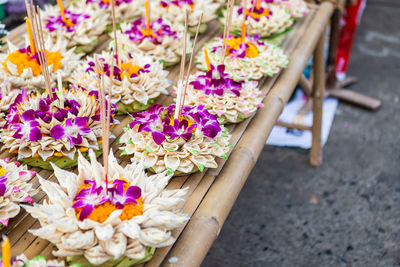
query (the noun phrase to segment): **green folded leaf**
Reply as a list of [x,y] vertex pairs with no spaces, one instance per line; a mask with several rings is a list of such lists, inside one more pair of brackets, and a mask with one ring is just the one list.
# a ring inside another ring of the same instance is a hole
[[229,157],[225,154],[224,154],[222,155],[221,156],[221,157],[227,160],[228,158]]
[[167,174],[169,175],[174,174],[175,170],[171,169],[172,168],[167,168]]
[[198,155],[199,153],[199,151],[194,149],[190,149],[190,153],[191,151],[194,155]]
[[217,142],[212,142],[211,145],[216,145],[220,147],[221,145]]
[[153,151],[149,146],[146,146],[144,153],[154,152]]
[[203,172],[205,168],[205,166],[203,164],[199,163],[195,163],[198,168],[200,172]]
[[174,149],[166,147],[164,147],[165,150],[170,151],[174,151]]
[[134,143],[131,138],[128,140],[128,144],[134,144]]
[[233,145],[229,143],[228,146],[232,148],[235,147]]
[[125,149],[121,152],[120,156],[127,155],[127,153]]

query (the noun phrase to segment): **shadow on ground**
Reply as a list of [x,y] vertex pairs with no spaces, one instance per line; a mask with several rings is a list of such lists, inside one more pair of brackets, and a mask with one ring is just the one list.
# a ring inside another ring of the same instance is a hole
[[369,0],[354,45],[349,74],[357,76],[360,80],[352,89],[381,99],[384,103],[381,109],[374,113],[341,103],[337,112],[328,143],[324,149],[324,164],[316,169],[308,165],[308,152],[300,149],[265,147],[219,236],[204,262],[203,266],[393,266],[400,266],[400,150],[398,129],[400,124],[399,86],[400,66],[400,4],[397,0]]

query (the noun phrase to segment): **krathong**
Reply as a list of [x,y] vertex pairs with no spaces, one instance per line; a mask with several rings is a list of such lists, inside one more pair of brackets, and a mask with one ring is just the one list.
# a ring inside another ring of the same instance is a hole
[[0,228],[6,227],[8,224],[10,219],[14,217],[19,213],[20,209],[20,203],[33,203],[32,195],[36,195],[36,190],[32,188],[32,184],[29,183],[29,181],[36,173],[33,171],[28,170],[26,166],[22,165],[18,162],[10,162],[8,158],[0,159]]
[[256,112],[258,108],[262,106],[261,102],[263,98],[263,94],[258,88],[258,81],[234,81],[231,75],[225,72],[225,65],[217,65],[219,66],[210,65],[211,69],[206,72],[200,72],[189,77],[189,83],[185,100],[185,104],[190,106],[203,105],[211,113],[216,115],[220,123],[237,123],[249,117]]
[[[124,21],[128,21],[139,18],[143,13],[143,1],[133,0],[114,0],[115,6],[115,12],[116,12],[115,16],[118,22]],[[111,1],[109,0],[86,0],[86,4],[92,5],[95,9],[100,9],[109,10],[111,5]],[[77,0],[80,1],[82,0]]]
[[185,14],[184,10],[187,9],[190,11],[188,23],[188,31],[193,34],[195,33],[198,22],[201,14],[203,13],[202,23],[199,30],[200,33],[204,33],[207,29],[207,25],[206,23],[216,18],[217,17],[216,12],[221,4],[216,3],[211,0],[164,0],[158,1],[153,1],[152,10],[156,17],[161,17],[166,20],[173,22],[175,26],[176,25],[183,24],[185,20],[184,14]]
[[[8,47],[7,53],[0,53],[0,62],[2,63],[0,66],[0,82],[10,82],[12,89],[25,87],[25,88],[30,89],[45,88],[45,79],[43,75],[37,51],[32,51],[28,40],[26,40],[26,46],[22,48],[18,48],[9,41],[7,41]],[[65,44],[61,43],[53,43],[49,37],[45,43],[45,44],[50,76],[50,81],[54,87],[58,75],[61,74],[62,80],[64,81],[70,78],[70,76],[79,63],[81,55],[74,53],[74,48],[67,50]]]
[[[114,66],[113,80],[110,79],[112,66],[106,63],[103,63],[105,75],[105,87],[108,88],[112,87],[112,102],[117,105],[117,113],[122,114],[131,113],[144,110],[154,103],[156,98],[161,94],[168,94],[167,88],[171,85],[167,77],[168,71],[163,70],[163,65],[158,62],[153,62],[153,58],[146,56],[132,54],[132,58],[122,54],[119,59],[121,63]],[[96,90],[97,86],[97,79],[95,71],[95,58],[89,56],[74,73],[72,82],[90,90]],[[104,52],[98,56],[99,61],[106,62],[112,62],[113,54]]]
[[272,4],[279,5],[286,9],[291,15],[294,19],[298,19],[302,17],[308,13],[309,11],[309,7],[307,2],[303,0],[261,0],[265,3],[268,4]]
[[63,170],[53,165],[58,183],[45,180],[39,177],[39,182],[50,200],[41,205],[28,206],[24,207],[33,217],[40,220],[41,228],[30,230],[32,234],[49,241],[57,246],[57,250],[52,253],[58,257],[66,257],[67,262],[89,266],[103,264],[107,266],[129,266],[149,260],[156,248],[168,246],[174,243],[175,239],[171,234],[172,230],[181,226],[188,220],[188,216],[179,211],[179,205],[188,189],[166,190],[165,188],[171,176],[164,173],[147,176],[141,163],[132,163],[124,167],[120,166],[111,152],[109,158],[108,187],[105,183],[105,169],[96,159],[94,152],[90,150],[90,163],[80,154],[78,160],[78,174]]
[[47,5],[42,13],[43,29],[45,36],[48,36],[52,38],[54,42],[65,42],[68,48],[75,47],[75,53],[89,53],[95,48],[99,41],[99,37],[105,32],[107,24],[103,22],[108,20],[110,16],[106,10],[102,9],[96,9],[91,5],[86,5],[84,1],[80,1],[75,3],[71,3],[68,7],[68,9],[64,9],[64,17],[61,13],[60,9],[56,4],[55,6]]
[[[248,1],[247,9],[237,6],[234,7],[232,15],[232,23],[231,32],[238,33],[241,31],[243,16],[246,16],[246,23],[247,33],[251,36],[256,35],[262,37],[266,37],[272,35],[281,33],[288,29],[295,22],[290,13],[290,12],[281,5],[266,3],[260,0],[254,1]],[[225,17],[221,18],[221,22],[225,23],[226,19]],[[223,10],[223,15],[227,16],[227,11]]]
[[[243,38],[231,34],[227,39],[227,46],[225,59],[226,71],[232,74],[235,81],[248,79],[257,80],[266,75],[271,76],[279,72],[281,68],[285,68],[288,63],[288,57],[284,54],[282,49],[277,46],[261,40],[256,36]],[[210,63],[217,66],[222,61],[223,55],[223,47],[224,41],[222,37],[218,37],[205,44],[205,48],[207,49],[209,55]],[[204,52],[200,52],[196,58],[197,66],[200,70],[207,71],[207,66],[205,61]]]
[[[164,64],[164,66],[170,66],[180,62],[180,52],[182,49],[182,41],[184,33],[184,27],[180,25],[171,26],[171,24],[165,20],[161,18],[151,22],[149,22],[149,28],[146,22],[146,18],[143,17],[130,24],[126,23],[121,23],[121,31],[118,31],[118,40],[124,51],[136,54],[142,54],[152,56],[155,60]],[[187,48],[191,47],[190,38],[187,38]]]
[[136,113],[131,116],[133,120],[125,129],[126,131],[119,140],[124,145],[122,155],[130,155],[135,159],[144,161],[144,166],[151,171],[156,173],[160,173],[166,170],[170,173],[177,175],[192,173],[198,171],[202,171],[206,168],[217,168],[216,157],[227,158],[227,153],[230,148],[229,140],[230,136],[227,129],[220,125],[215,115],[211,114],[202,106],[184,106],[180,118],[174,118],[175,104],[168,107],[163,107],[159,105],[153,105],[146,112]]
[[[1,148],[11,153],[17,153],[19,160],[31,166],[36,166],[45,169],[51,169],[50,161],[61,167],[68,167],[76,165],[77,153],[78,150],[87,154],[89,148],[95,149],[100,155],[99,143],[101,143],[101,127],[99,119],[99,101],[97,91],[89,91],[83,88],[71,86],[70,90],[65,90],[54,89],[51,94],[47,92],[42,93],[36,92],[32,92],[28,94],[25,89],[18,97],[14,105],[10,107],[10,111],[7,118],[7,122],[0,139],[4,146]],[[111,118],[111,123],[118,123]],[[115,112],[114,106],[110,116]]]

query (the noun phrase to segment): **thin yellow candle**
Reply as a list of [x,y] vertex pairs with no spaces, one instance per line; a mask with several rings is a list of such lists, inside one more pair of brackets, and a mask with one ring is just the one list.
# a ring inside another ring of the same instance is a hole
[[67,20],[65,16],[65,13],[64,8],[62,4],[62,0],[57,0],[57,3],[59,7],[62,18],[62,19],[65,23]]
[[211,70],[210,62],[208,52],[206,48],[203,49],[206,63],[207,67],[208,72],[210,70]]
[[257,0],[257,5],[256,6],[258,11],[260,8],[261,0]]
[[29,40],[31,51],[32,54],[36,54],[36,51],[34,43],[34,39],[33,38],[31,26],[29,18],[26,18],[26,24]]
[[241,39],[243,43],[245,40],[246,34],[246,30],[245,19],[242,24]]
[[4,240],[2,246],[2,255],[3,267],[10,267],[10,243],[8,238],[6,237],[4,237]]
[[148,0],[145,0],[145,11],[146,21],[147,33],[150,33],[151,32],[150,23],[149,7],[149,5]]

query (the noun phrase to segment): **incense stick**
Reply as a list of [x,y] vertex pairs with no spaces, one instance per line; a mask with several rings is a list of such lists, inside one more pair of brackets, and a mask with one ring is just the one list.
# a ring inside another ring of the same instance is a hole
[[[183,82],[185,66],[186,56],[187,37],[188,19],[189,14],[187,9],[185,9],[185,27],[184,32],[183,45],[181,63],[181,67],[178,81],[179,81]],[[183,84],[180,87],[178,83],[177,97],[177,101],[174,116],[175,114],[175,118],[179,118],[178,117],[181,112],[180,111],[180,103],[182,92],[181,93]]]
[[188,82],[191,68],[192,64],[193,56],[195,52],[195,49],[200,26],[202,21],[203,15],[203,13],[201,13],[197,27],[195,36],[193,44],[191,56],[190,57],[189,64],[186,77],[186,81],[182,95],[182,105],[181,103],[182,108],[180,111],[179,115],[183,114],[182,113],[182,109],[183,109],[185,100],[186,92],[188,86]]
[[245,11],[247,7],[247,0],[244,0],[243,4],[243,8],[244,12],[243,14],[242,31],[242,37],[241,35],[242,42],[244,42],[246,37],[246,27],[245,22],[246,24],[246,18]]
[[228,12],[227,17],[227,21],[226,26],[224,29],[224,31],[226,27],[226,35],[224,35],[224,42],[223,51],[222,60],[221,64],[224,64],[225,59],[226,55],[226,49],[227,51],[229,37],[232,23],[232,17],[234,5],[234,0],[228,0],[228,4],[227,9]]
[[115,53],[117,66],[120,67],[120,63],[118,51],[118,45],[116,29],[115,11],[115,4],[114,0],[110,0],[111,2],[111,8],[112,18],[113,30],[115,46]]

